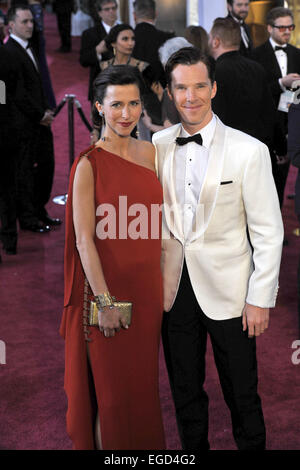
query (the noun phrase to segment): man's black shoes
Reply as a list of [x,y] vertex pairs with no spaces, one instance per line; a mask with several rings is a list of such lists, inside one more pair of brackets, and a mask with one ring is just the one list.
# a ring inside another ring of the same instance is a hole
[[53,218],[48,215],[46,215],[40,219],[45,225],[50,226],[56,226],[61,225],[62,221],[58,218]]
[[21,229],[24,230],[30,231],[36,233],[48,233],[51,229],[49,225],[46,225],[41,222],[36,222],[38,223],[24,224],[20,224]]

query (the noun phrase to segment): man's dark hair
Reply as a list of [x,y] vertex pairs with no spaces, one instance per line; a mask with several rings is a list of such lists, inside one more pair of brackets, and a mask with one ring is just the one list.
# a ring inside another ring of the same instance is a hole
[[291,10],[287,8],[281,7],[277,7],[270,10],[267,15],[266,20],[267,25],[273,26],[275,22],[278,18],[290,16],[292,19],[293,21],[293,14]]
[[197,48],[193,47],[185,47],[172,54],[167,62],[165,67],[166,81],[170,90],[171,88],[172,76],[172,72],[177,65],[193,65],[201,62],[205,64],[207,68],[209,77],[212,84],[215,80],[215,62],[211,57],[204,54]]
[[105,97],[107,88],[112,85],[129,85],[133,84],[137,86],[140,92],[141,100],[145,91],[143,79],[137,67],[126,65],[116,65],[114,66],[110,66],[99,73],[94,81],[93,86],[93,102],[94,104],[92,113],[93,115],[93,120],[94,124],[99,124],[101,121],[99,114],[95,106],[95,102],[97,101],[102,104]]
[[7,13],[7,22],[14,21],[15,21],[17,12],[19,10],[25,11],[27,10],[31,11],[29,5],[25,3],[15,3],[14,5],[10,7]]
[[239,50],[241,38],[241,33],[239,23],[234,20],[234,19],[230,17],[224,18],[215,18],[211,31],[211,36],[213,37],[218,36],[221,40],[225,47],[237,47]]
[[96,7],[97,11],[101,11],[103,6],[106,4],[111,3],[115,3],[117,6],[117,0],[97,0],[96,5]]
[[155,19],[156,9],[156,4],[154,0],[135,0],[133,3],[134,11],[138,18],[144,18]]

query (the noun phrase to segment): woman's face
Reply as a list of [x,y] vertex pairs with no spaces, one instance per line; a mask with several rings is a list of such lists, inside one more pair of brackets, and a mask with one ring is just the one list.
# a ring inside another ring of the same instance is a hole
[[118,34],[116,42],[111,45],[116,49],[116,51],[119,53],[127,55],[131,55],[134,47],[135,45],[135,36],[133,31],[131,30],[125,30],[123,31],[122,31]]
[[128,137],[137,124],[141,115],[142,109],[142,105],[138,86],[134,84],[127,85],[108,85],[102,106],[98,101],[96,104],[98,111],[102,111],[104,115],[106,127],[106,134],[112,132],[121,137]]

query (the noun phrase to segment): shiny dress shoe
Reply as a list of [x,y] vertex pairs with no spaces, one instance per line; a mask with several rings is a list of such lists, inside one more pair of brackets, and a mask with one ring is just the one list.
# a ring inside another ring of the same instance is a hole
[[41,221],[48,226],[56,226],[61,225],[62,221],[58,218],[53,218],[48,215],[42,218],[41,217]]
[[20,225],[22,230],[26,230],[31,231],[37,233],[47,233],[52,229],[47,225],[42,224],[44,223],[35,223],[31,224],[22,224]]

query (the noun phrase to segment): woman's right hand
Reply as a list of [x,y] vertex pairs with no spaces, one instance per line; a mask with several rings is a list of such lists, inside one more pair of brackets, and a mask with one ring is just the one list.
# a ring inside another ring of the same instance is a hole
[[121,327],[128,329],[128,324],[127,326],[126,320],[123,313],[116,307],[111,308],[107,306],[102,309],[98,311],[99,330],[104,333],[104,337],[111,337],[115,336],[115,332],[120,331]]

